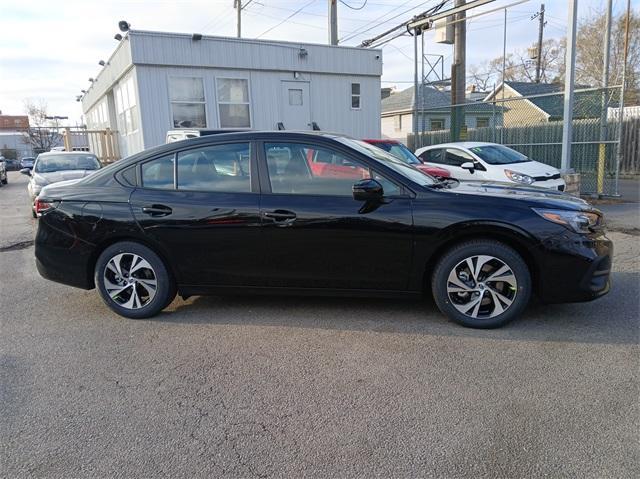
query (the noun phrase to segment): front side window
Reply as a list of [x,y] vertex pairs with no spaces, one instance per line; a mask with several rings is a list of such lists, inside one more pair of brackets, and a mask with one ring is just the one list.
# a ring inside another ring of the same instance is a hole
[[172,154],[142,164],[141,168],[142,186],[146,188],[174,190],[174,155]]
[[178,154],[177,185],[179,190],[211,192],[230,192],[239,193],[251,191],[250,170],[250,143],[238,143],[236,144],[214,145],[181,152]]
[[361,87],[360,83],[352,83],[351,86],[351,108],[354,109],[360,109],[361,105]]
[[[217,78],[216,77],[218,109],[221,128],[251,128],[249,92],[249,83],[247,79]],[[295,97],[289,99],[295,101]]]
[[374,173],[365,165],[337,151],[324,147],[309,144],[295,143],[265,143],[265,150],[272,193],[341,196],[352,196],[352,185],[361,179],[374,178],[381,182],[386,195],[398,194],[400,188],[392,182]]
[[446,149],[445,151],[444,164],[452,166],[460,166],[464,163],[469,162],[474,162],[474,158],[469,154],[461,150],[457,149]]
[[171,103],[172,117],[172,123],[174,128],[207,128],[206,115],[206,105],[203,82],[202,78],[192,77],[169,77],[169,94]]

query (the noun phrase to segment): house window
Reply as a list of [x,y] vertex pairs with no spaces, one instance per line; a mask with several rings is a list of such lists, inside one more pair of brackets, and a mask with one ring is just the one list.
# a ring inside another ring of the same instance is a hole
[[[118,117],[118,128],[123,135],[128,135],[138,130],[137,102],[134,81],[133,77],[131,76],[119,84],[115,91],[116,109],[116,113]],[[103,108],[102,104],[95,113],[94,122],[99,125],[108,120],[106,110],[106,102]]]
[[303,93],[302,89],[290,89],[288,90],[289,96],[289,105],[294,106],[299,106],[303,105]]
[[169,80],[169,91],[172,113],[173,128],[206,128],[207,124],[206,119],[206,106],[203,82],[202,78],[192,77],[171,77]]
[[351,86],[351,108],[354,109],[360,109],[361,105],[361,101],[360,94],[361,90],[360,87],[360,83],[352,83]]
[[394,128],[397,132],[398,131],[402,130],[402,115],[397,115],[395,116],[394,117]]
[[[251,128],[249,92],[249,83],[247,79],[217,78],[216,77],[218,109],[221,128]],[[290,103],[292,99],[290,95]]]
[[444,119],[430,119],[430,131],[434,131],[443,130],[445,127],[445,123]]
[[476,127],[478,128],[482,128],[489,127],[489,118],[485,117],[478,117],[476,120]]

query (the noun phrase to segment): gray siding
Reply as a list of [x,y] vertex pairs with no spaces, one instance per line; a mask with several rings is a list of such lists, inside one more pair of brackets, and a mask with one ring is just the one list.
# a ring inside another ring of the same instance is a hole
[[[313,72],[380,76],[382,72],[382,50],[286,42],[277,42],[219,37],[205,37],[199,41],[193,41],[190,35],[182,34],[136,31],[131,31],[129,35],[131,46],[131,58],[134,64],[187,66],[238,69]],[[306,56],[298,55],[302,47],[308,52]]]
[[[250,87],[252,129],[271,130],[276,128],[277,123],[284,120],[282,116],[281,81],[296,81],[290,72],[234,70],[218,68],[186,68],[151,66],[136,66],[136,73],[138,85],[139,107],[144,136],[144,149],[164,143],[167,130],[173,129],[167,79],[172,76],[191,76],[203,78],[205,91],[207,128],[219,128],[215,82],[215,77],[248,78]],[[300,75],[297,81],[309,82],[310,89],[311,121],[315,121],[322,130],[340,133],[359,138],[368,137],[376,138],[380,136],[380,103],[379,99],[380,81],[378,76],[315,74]],[[351,109],[351,82],[361,83],[361,108],[357,110]]]
[[109,59],[107,64],[97,76],[97,81],[91,85],[82,100],[82,106],[83,112],[87,112],[94,104],[104,96],[106,92],[112,89],[115,83],[132,68],[132,63],[129,37],[125,37],[125,39],[121,41],[116,49]]

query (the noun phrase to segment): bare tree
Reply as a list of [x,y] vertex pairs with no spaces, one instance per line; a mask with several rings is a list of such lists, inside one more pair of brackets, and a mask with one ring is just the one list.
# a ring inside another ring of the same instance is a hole
[[25,111],[29,117],[29,127],[26,132],[25,143],[31,145],[35,154],[48,151],[53,147],[60,145],[62,140],[61,136],[56,129],[53,129],[47,117],[48,106],[45,100],[41,98],[37,99],[28,98],[24,100],[24,105]]
[[[576,82],[596,86],[602,86],[603,58],[603,37],[605,30],[605,12],[592,12],[587,17],[581,21],[577,34],[576,73]],[[640,88],[640,16],[632,10],[630,18],[628,54],[626,78],[626,104],[640,104],[638,92]],[[612,21],[609,85],[619,85],[622,80],[623,54],[626,13],[622,13]]]

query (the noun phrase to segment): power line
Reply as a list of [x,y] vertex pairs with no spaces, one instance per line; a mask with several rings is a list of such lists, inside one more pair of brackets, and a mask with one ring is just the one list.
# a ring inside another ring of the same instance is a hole
[[343,5],[353,10],[361,10],[367,5],[367,1],[369,0],[364,0],[363,4],[359,7],[354,7],[350,5],[343,0],[339,0]]
[[295,11],[290,15],[277,24],[268,29],[256,37],[255,38],[257,39],[268,33],[281,25],[291,18],[293,17],[309,6],[313,3],[315,2],[315,0],[311,0],[311,1],[301,7]]

